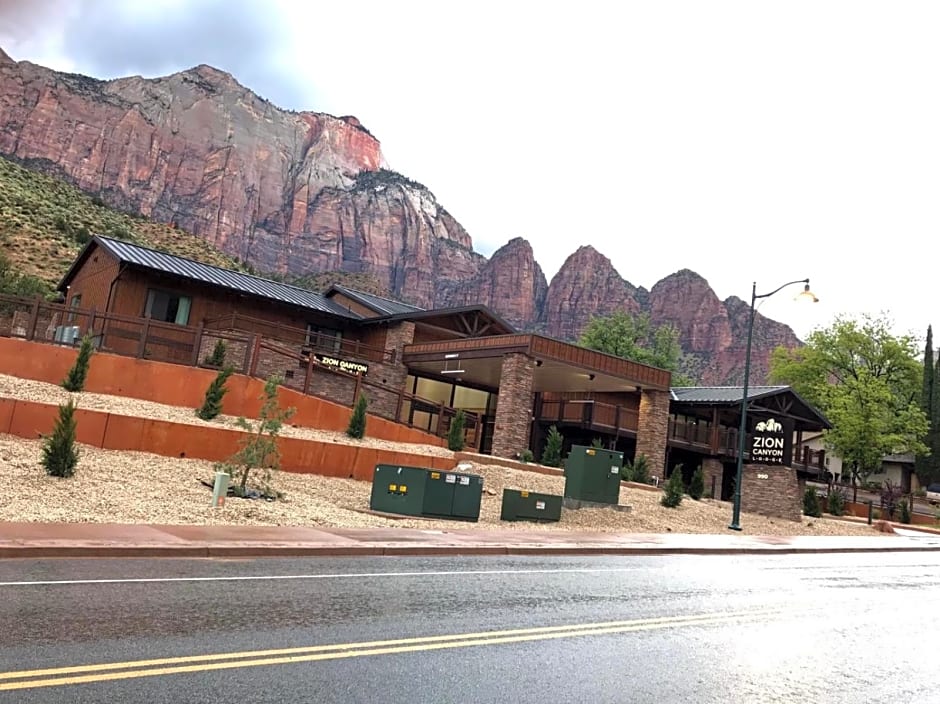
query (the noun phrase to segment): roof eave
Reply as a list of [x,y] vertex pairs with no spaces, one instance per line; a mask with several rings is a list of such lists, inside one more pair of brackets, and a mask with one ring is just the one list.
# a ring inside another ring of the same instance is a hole
[[[72,264],[57,285],[55,290],[61,293],[65,293],[75,275],[84,263],[93,247],[99,246],[108,251],[104,244],[97,236],[93,236],[83,247],[75,258]],[[112,257],[114,253],[109,252]]]

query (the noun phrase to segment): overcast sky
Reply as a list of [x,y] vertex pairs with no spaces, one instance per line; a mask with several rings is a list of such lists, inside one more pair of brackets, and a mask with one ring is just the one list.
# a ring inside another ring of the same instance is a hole
[[722,299],[732,294],[749,301],[753,280],[763,294],[788,281],[808,277],[821,302],[811,307],[793,304],[798,285],[767,299],[759,310],[792,326],[801,337],[838,314],[887,313],[900,331],[923,337],[928,323],[939,323],[940,145],[940,2],[799,1],[554,2],[306,1],[173,0],[146,3],[103,0],[0,0],[0,45],[14,58],[105,78],[133,73],[154,77],[205,62],[228,71],[246,85],[282,107],[355,115],[381,140],[388,166],[428,186],[471,235],[477,250],[488,255],[516,235],[528,239],[549,279],[578,245],[590,244],[609,257],[623,278],[646,289],[678,269],[689,268],[704,276]]

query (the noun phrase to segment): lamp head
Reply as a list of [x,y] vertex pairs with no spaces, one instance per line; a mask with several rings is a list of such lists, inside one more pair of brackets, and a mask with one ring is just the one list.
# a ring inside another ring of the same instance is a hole
[[807,302],[816,303],[820,301],[817,296],[810,291],[809,280],[805,280],[804,290],[795,297],[794,300],[800,302]]

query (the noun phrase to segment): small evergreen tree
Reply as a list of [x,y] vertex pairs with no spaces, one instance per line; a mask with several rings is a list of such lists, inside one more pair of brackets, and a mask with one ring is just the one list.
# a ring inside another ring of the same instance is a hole
[[222,411],[222,401],[225,394],[228,390],[225,386],[227,379],[233,372],[232,368],[225,368],[220,371],[210,384],[205,393],[204,402],[202,406],[196,411],[196,415],[203,420],[211,420],[218,416]]
[[226,360],[227,347],[225,342],[220,337],[216,342],[212,352],[204,358],[204,365],[220,368],[224,367]]
[[540,462],[543,466],[558,467],[561,463],[561,457],[563,445],[563,437],[554,424],[549,429],[546,441]]
[[803,506],[803,511],[804,515],[815,517],[821,517],[821,509],[818,495],[814,487],[809,487],[804,491]]
[[640,454],[632,461],[626,461],[621,469],[621,479],[638,483],[649,484],[650,478],[648,464],[648,460],[645,454]]
[[367,419],[366,410],[367,410],[368,400],[364,393],[360,393],[349,422],[346,433],[350,437],[357,439],[361,439],[365,435]]
[[843,516],[845,511],[846,494],[838,487],[832,487],[828,495],[827,502],[827,509],[830,514],[834,516]]
[[279,469],[280,454],[277,444],[277,437],[283,425],[296,411],[294,407],[283,409],[279,406],[277,395],[278,388],[282,380],[280,376],[275,375],[267,378],[261,398],[263,401],[257,422],[254,426],[243,418],[238,419],[237,424],[249,433],[243,441],[240,450],[226,462],[217,465],[218,469],[227,473],[235,479],[234,494],[245,497],[250,473],[257,468],[265,472],[260,483],[263,496],[275,499],[279,494],[272,489],[271,482],[273,473]]
[[451,451],[458,452],[464,450],[465,440],[465,436],[464,432],[465,424],[465,415],[463,409],[458,409],[455,414],[451,422],[448,434],[448,446]]
[[700,500],[705,492],[705,481],[703,468],[699,466],[692,475],[688,493],[693,500]]
[[673,508],[677,507],[681,504],[685,490],[683,480],[681,463],[674,468],[664,488],[664,494],[659,501],[663,507]]
[[603,449],[604,447],[603,443],[600,437],[594,437],[592,441],[591,446],[593,448],[599,449]]
[[903,499],[898,503],[899,513],[899,519],[901,523],[906,524],[911,524],[911,512],[908,500]]
[[59,414],[53,429],[52,435],[46,438],[42,451],[42,463],[49,475],[59,477],[70,477],[74,474],[78,461],[78,453],[75,447],[76,425],[74,414],[76,407],[71,397],[66,405],[59,405]]
[[61,384],[67,391],[74,392],[79,392],[83,390],[90,364],[90,360],[94,350],[94,348],[90,334],[86,334],[82,340],[76,360]]

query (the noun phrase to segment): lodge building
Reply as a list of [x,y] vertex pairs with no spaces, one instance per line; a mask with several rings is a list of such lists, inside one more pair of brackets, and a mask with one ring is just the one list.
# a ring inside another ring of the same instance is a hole
[[[537,334],[521,332],[483,305],[429,310],[336,284],[321,293],[236,271],[216,267],[108,237],[96,236],[85,246],[59,284],[61,303],[16,310],[0,333],[71,344],[80,336],[90,332],[99,350],[182,364],[204,364],[220,339],[225,343],[226,363],[252,376],[282,375],[285,385],[350,406],[364,392],[372,414],[443,435],[458,408],[464,411],[468,446],[479,452],[512,459],[529,449],[537,460],[551,424],[562,430],[567,446],[599,440],[631,457],[646,454],[653,475],[662,478],[680,464],[687,475],[700,465],[705,468],[708,493],[726,499],[731,494],[742,388],[671,388],[670,372]],[[804,479],[823,472],[823,455],[802,447],[801,434],[829,428],[828,421],[788,387],[755,387],[748,393],[752,423],[776,417],[790,435],[780,463],[788,468],[787,495]]]

